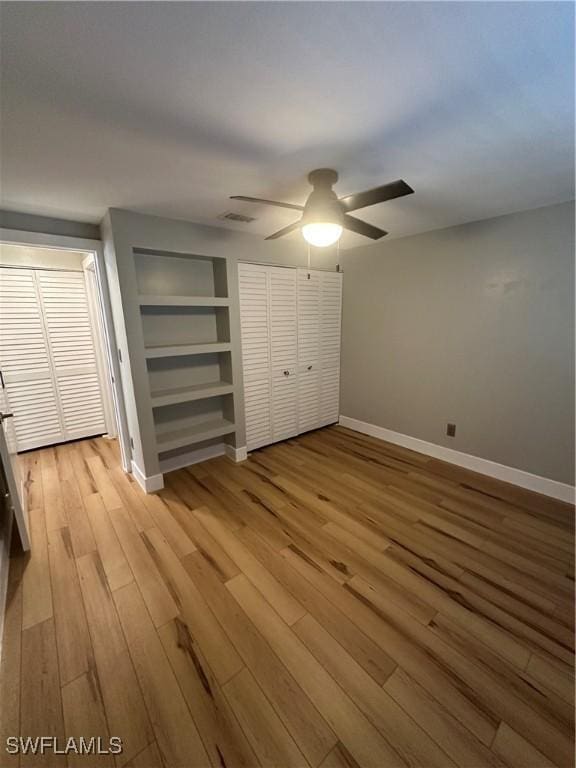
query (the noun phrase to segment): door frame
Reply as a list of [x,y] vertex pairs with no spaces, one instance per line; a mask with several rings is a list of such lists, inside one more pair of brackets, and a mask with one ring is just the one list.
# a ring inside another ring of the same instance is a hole
[[102,241],[97,240],[42,233],[0,228],[0,244],[17,245],[61,250],[80,251],[94,257],[96,281],[100,306],[106,353],[111,383],[121,456],[122,467],[126,473],[131,471],[131,448],[121,381],[120,367],[116,353],[117,347],[112,315],[109,290],[104,260]]
[[116,409],[114,403],[114,394],[112,390],[112,376],[108,375],[110,368],[110,353],[107,348],[102,307],[98,291],[98,282],[96,272],[96,262],[94,254],[88,253],[82,262],[82,269],[84,276],[88,307],[93,333],[97,369],[101,385],[104,415],[107,431],[107,437],[116,438],[118,434]]

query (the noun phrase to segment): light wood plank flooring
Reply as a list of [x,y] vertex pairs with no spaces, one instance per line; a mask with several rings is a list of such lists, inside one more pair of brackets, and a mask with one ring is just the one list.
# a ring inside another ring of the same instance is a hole
[[248,461],[237,465],[222,457],[166,476],[167,488],[147,497],[119,467],[116,443],[99,438],[25,454],[33,556],[12,558],[1,672],[1,750],[7,735],[122,738],[124,750],[120,757],[1,756],[1,766],[85,765],[195,768],[248,766],[332,768],[419,766],[423,768],[541,768],[573,765],[573,553],[572,510],[566,505],[336,426],[255,452]]

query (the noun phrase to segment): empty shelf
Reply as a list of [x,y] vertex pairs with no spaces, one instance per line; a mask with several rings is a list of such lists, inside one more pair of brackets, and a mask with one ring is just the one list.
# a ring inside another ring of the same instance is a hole
[[206,354],[221,352],[226,352],[231,350],[231,344],[228,342],[211,342],[207,343],[186,344],[168,345],[158,345],[145,347],[145,354],[146,358],[154,358]]
[[151,393],[152,406],[157,407],[187,402],[229,394],[233,393],[233,385],[227,382],[214,382],[174,388],[168,388]]
[[185,307],[224,307],[229,306],[229,298],[206,296],[180,296],[158,295],[139,295],[139,302],[140,306],[171,306],[176,307],[180,306]]
[[180,251],[169,251],[157,249],[153,249],[144,247],[133,248],[133,252],[135,256],[144,256],[163,257],[180,258],[188,261],[195,261],[212,262],[221,261],[226,259],[226,255],[219,255],[215,254],[210,256]]
[[200,423],[183,428],[170,431],[158,432],[156,436],[158,452],[161,453],[176,449],[235,432],[235,424],[222,418],[214,420]]

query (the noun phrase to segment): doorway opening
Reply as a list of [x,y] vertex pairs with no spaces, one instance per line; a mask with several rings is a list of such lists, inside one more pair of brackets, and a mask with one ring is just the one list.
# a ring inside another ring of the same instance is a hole
[[0,382],[12,413],[18,453],[81,438],[102,435],[113,438],[117,436],[116,415],[112,406],[112,379],[107,356],[94,269],[94,255],[79,251],[70,251],[2,244],[0,248]]
[[9,474],[10,503],[22,546],[27,550],[29,539],[21,457],[28,451],[97,436],[118,440],[123,468],[126,472],[130,466],[130,450],[106,277],[100,243],[56,236],[4,231],[0,233],[0,436],[4,472]]

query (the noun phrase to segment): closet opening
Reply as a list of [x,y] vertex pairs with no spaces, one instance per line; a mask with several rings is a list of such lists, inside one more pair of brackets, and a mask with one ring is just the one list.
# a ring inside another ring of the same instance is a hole
[[247,451],[251,451],[337,422],[339,418],[340,347],[341,330],[342,272],[241,262],[238,266],[240,321]]
[[[99,243],[17,232],[18,238],[0,240],[0,445],[5,473],[10,475],[11,502],[23,549],[28,549],[27,515],[24,505],[22,457],[26,452],[99,436],[118,440],[124,469],[128,469],[130,457],[118,368],[114,355],[116,349],[105,274]],[[29,235],[32,242],[21,241]]]

